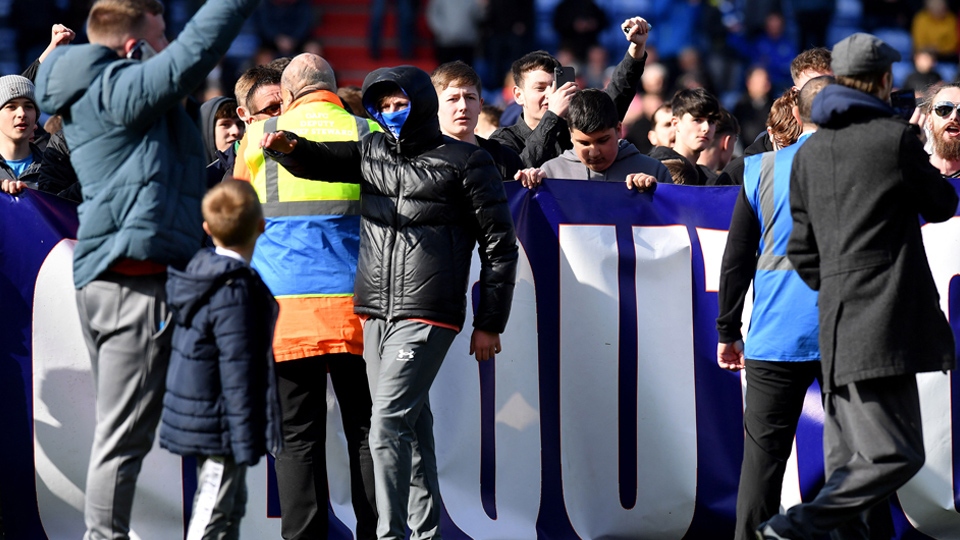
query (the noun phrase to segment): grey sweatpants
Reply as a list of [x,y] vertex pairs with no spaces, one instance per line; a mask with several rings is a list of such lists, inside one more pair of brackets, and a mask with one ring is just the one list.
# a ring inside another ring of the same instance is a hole
[[152,447],[156,430],[161,414],[172,332],[165,295],[165,275],[131,276],[110,274],[99,277],[76,292],[82,330],[91,359],[96,398],[96,426],[87,475],[84,517],[87,529],[84,540],[127,540],[136,483],[143,459]]
[[433,433],[433,419],[429,404],[429,390],[456,334],[454,330],[408,320],[390,322],[373,318],[364,323],[364,356],[373,403],[370,436],[370,444],[374,467],[376,500],[379,516],[377,531],[378,539],[405,539],[405,526],[409,526],[411,540],[440,539],[440,496]]
[[833,540],[869,539],[865,513],[875,505],[884,501],[918,472],[925,460],[918,392],[915,375],[908,374],[854,382],[840,387],[825,395],[824,451],[826,482],[814,500],[790,508],[786,513],[775,516],[766,522],[785,539],[812,540],[828,533]]

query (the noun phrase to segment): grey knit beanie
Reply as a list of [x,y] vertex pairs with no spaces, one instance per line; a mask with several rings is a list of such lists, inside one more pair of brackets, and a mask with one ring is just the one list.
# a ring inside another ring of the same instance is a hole
[[0,107],[12,100],[18,98],[28,98],[36,108],[35,90],[35,85],[28,79],[19,75],[8,75],[0,77]]

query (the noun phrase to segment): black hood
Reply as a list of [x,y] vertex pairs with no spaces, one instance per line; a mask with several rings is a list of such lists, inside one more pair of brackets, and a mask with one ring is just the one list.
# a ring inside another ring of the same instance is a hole
[[[380,68],[368,74],[363,83],[362,92],[362,100],[364,107],[383,129],[383,133],[400,154],[415,155],[441,144],[443,139],[440,129],[438,115],[438,98],[429,75],[419,68],[412,66],[399,66],[388,68]],[[380,97],[394,92],[398,86],[410,100],[410,112],[399,133],[399,137],[395,137],[383,122],[376,105]]]
[[219,96],[211,99],[203,103],[200,108],[200,119],[207,163],[211,163],[219,158],[218,151],[216,147],[215,131],[216,121],[215,116],[216,112],[223,103],[229,101],[235,101],[231,98]]
[[826,86],[815,98],[812,104],[811,118],[814,123],[826,127],[848,124],[880,117],[891,117],[896,114],[891,107],[873,95],[837,84]]
[[168,304],[173,312],[174,321],[188,327],[191,320],[210,295],[233,276],[252,271],[249,266],[236,259],[216,254],[213,249],[203,249],[194,256],[184,271],[179,271],[172,267],[168,267],[168,276],[166,288]]

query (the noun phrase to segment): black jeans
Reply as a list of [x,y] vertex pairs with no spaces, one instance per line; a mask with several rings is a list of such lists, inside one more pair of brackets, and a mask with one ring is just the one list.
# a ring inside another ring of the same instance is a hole
[[341,412],[350,461],[352,502],[357,519],[357,540],[375,540],[377,519],[374,489],[374,473],[368,440],[372,403],[362,356],[343,353],[326,355],[276,363],[279,395],[283,414],[284,450],[277,456],[276,465],[281,512],[281,535],[286,540],[326,539],[328,535],[328,492],[325,447],[327,405],[326,398],[328,368]]
[[754,539],[759,525],[779,512],[782,483],[787,462],[792,450],[793,441],[807,390],[814,380],[820,380],[821,366],[819,361],[768,361],[746,360],[745,364],[747,386],[745,398],[744,423],[745,433],[744,452],[736,508],[736,540]]

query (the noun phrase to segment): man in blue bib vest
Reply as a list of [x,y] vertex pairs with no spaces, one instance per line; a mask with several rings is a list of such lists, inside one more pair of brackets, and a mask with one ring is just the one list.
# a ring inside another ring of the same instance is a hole
[[[797,151],[816,129],[810,117],[813,98],[827,85],[835,82],[829,75],[810,80],[801,90],[795,113],[804,130],[796,143],[783,149],[750,156],[745,160],[744,183],[736,203],[722,263],[719,293],[720,315],[717,320],[719,338],[718,361],[721,368],[736,371],[745,369],[747,385],[744,414],[745,443],[736,510],[735,540],[752,539],[759,524],[779,512],[782,482],[807,389],[820,375],[817,312],[817,294],[802,281],[786,257],[786,244],[793,225],[789,207],[789,187],[791,166]],[[754,284],[754,303],[746,347],[741,336],[741,318],[745,299],[751,280]]]

